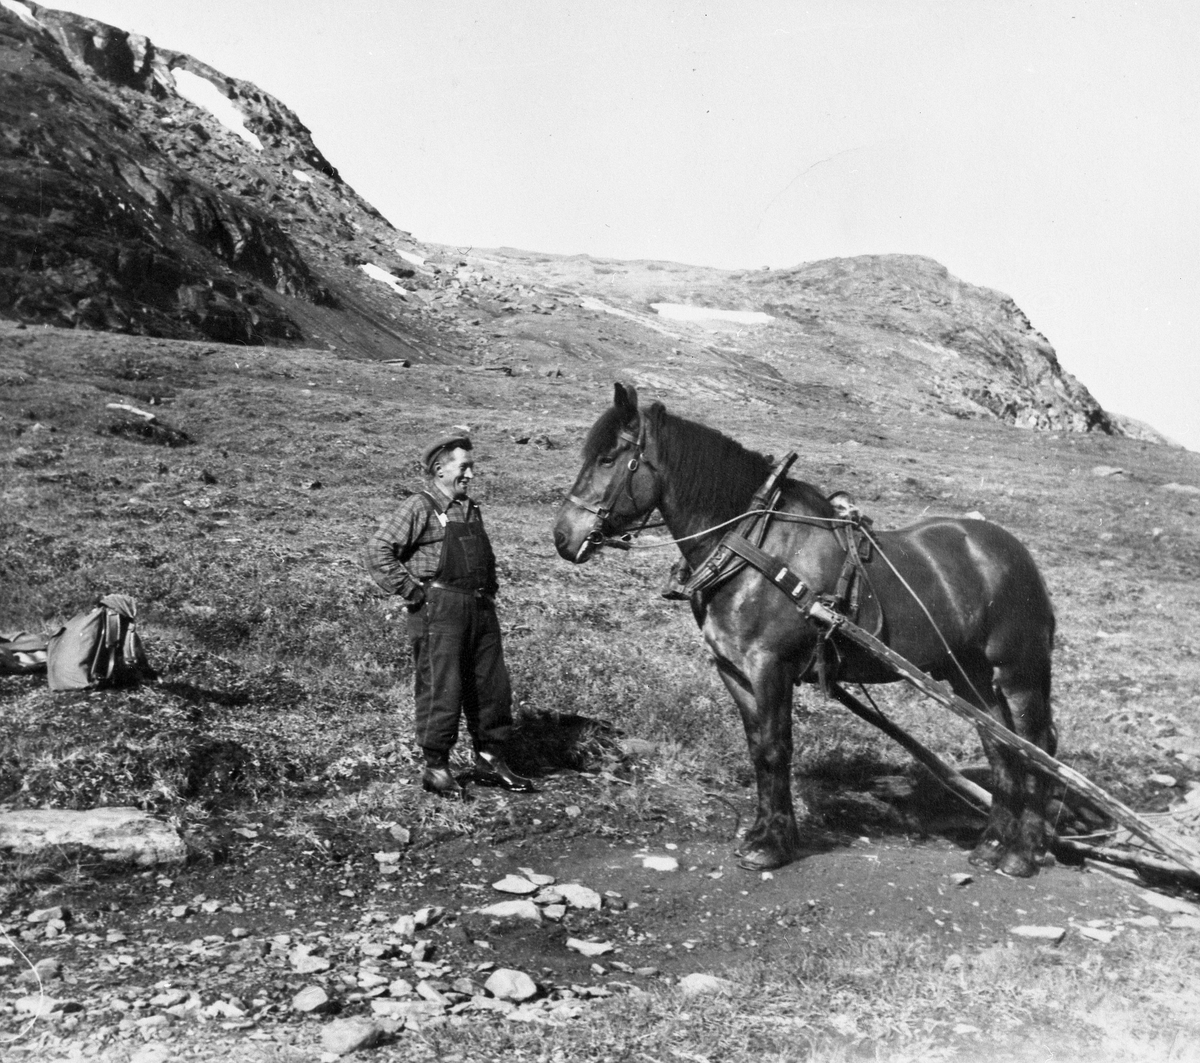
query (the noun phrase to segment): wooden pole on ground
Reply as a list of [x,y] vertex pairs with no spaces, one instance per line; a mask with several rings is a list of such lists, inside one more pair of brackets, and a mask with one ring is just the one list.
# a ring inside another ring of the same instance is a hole
[[1195,875],[1200,876],[1200,859],[1169,835],[1150,824],[1131,809],[1081,774],[1002,725],[985,712],[956,695],[945,683],[936,681],[878,639],[820,602],[815,602],[807,609],[809,617],[845,636],[888,664],[899,676],[958,715],[968,720],[997,741],[1023,755],[1028,762],[1067,787],[1081,794],[1133,833]]

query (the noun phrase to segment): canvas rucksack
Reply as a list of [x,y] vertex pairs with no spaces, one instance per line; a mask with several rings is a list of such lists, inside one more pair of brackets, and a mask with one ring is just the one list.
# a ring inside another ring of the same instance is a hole
[[47,638],[43,635],[22,632],[7,636],[0,635],[0,674],[28,674],[46,670],[47,652]]
[[107,686],[128,685],[153,675],[136,629],[136,604],[129,596],[114,594],[101,597],[95,607],[78,614],[48,640],[47,669],[50,689],[57,691],[78,690]]

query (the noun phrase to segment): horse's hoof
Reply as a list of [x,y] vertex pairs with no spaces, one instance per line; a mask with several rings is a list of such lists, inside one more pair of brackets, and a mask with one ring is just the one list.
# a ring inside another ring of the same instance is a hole
[[1003,857],[996,868],[1001,874],[1015,878],[1026,878],[1035,874],[1039,869],[1038,863],[1029,857],[1011,849]]
[[993,839],[986,839],[978,844],[968,857],[968,861],[971,865],[989,870],[996,869],[1005,857],[1005,851],[999,842]]
[[752,848],[741,853],[738,865],[743,869],[753,871],[764,871],[773,870],[791,862],[777,850],[768,848]]

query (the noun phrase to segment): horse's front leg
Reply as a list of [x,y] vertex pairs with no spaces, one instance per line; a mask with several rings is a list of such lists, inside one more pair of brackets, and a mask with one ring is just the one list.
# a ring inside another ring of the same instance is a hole
[[[791,862],[799,854],[800,842],[791,786],[792,734],[792,685],[779,662],[759,661],[750,673],[744,672],[725,660],[718,658],[718,669],[740,712],[756,777],[758,802],[756,818],[739,847],[740,866],[750,870],[769,870]],[[807,813],[801,801],[801,814]]]

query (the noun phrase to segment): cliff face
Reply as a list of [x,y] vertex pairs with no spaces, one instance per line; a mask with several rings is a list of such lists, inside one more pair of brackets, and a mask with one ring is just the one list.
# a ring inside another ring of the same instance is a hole
[[[0,315],[32,323],[247,344],[299,344],[337,349],[342,355],[607,377],[632,370],[661,385],[720,395],[748,387],[851,388],[865,404],[885,403],[965,417],[992,417],[1030,428],[1133,433],[1130,423],[1111,417],[1058,362],[1053,349],[1008,297],[958,281],[936,262],[912,256],[871,256],[811,263],[780,271],[725,271],[662,263],[615,262],[508,250],[453,252],[396,229],[344,181],[292,110],[248,82],[232,78],[187,55],[158,48],[145,37],[67,13],[7,0],[0,11]],[[769,328],[736,329],[660,322],[654,302],[759,310],[772,318]]]

